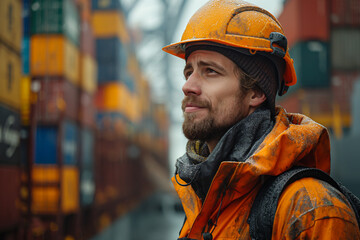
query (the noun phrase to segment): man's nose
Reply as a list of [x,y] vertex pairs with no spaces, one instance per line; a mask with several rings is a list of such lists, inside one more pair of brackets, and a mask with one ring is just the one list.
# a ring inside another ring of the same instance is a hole
[[199,74],[195,72],[193,72],[188,78],[182,88],[182,90],[185,96],[187,96],[190,94],[200,95],[201,94],[200,81]]

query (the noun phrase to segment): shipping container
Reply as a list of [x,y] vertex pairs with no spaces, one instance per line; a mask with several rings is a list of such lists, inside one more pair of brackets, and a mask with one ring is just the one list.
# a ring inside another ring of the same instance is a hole
[[30,41],[30,71],[32,76],[62,76],[66,78],[75,84],[79,84],[79,52],[75,45],[74,45],[63,36],[59,35],[32,35]]
[[331,56],[332,68],[336,70],[353,70],[360,69],[360,24],[358,28],[353,29],[349,28],[333,28],[331,34]]
[[351,103],[352,96],[356,81],[360,80],[360,69],[356,71],[332,71],[331,81],[332,93],[335,104],[336,102],[339,106],[339,109],[342,116],[347,116],[346,119],[343,119],[342,124],[346,127],[351,127],[351,121],[350,116],[352,115],[351,108],[352,108]]
[[324,0],[317,1],[309,0],[288,0],[284,6],[283,10],[278,19],[282,25],[286,35],[288,42],[288,46],[291,47],[295,44],[300,41],[316,40],[323,41],[329,41],[329,12],[328,1]]
[[88,54],[94,58],[95,58],[95,40],[92,27],[90,23],[86,22],[82,22],[81,25],[80,52],[83,54]]
[[124,114],[125,114],[130,94],[126,87],[123,83],[115,82],[110,83],[104,84],[99,86],[97,91],[96,94],[96,106],[99,111],[111,111],[120,112]]
[[354,87],[351,100],[352,105],[351,103],[352,109],[351,107],[352,119],[351,134],[355,136],[360,136],[360,79],[357,79],[354,85]]
[[294,60],[294,65],[297,75],[297,83],[298,87],[310,88],[329,87],[330,85],[330,68],[329,51],[329,47],[327,42],[315,41],[308,41],[304,42],[300,42],[293,46],[290,50],[290,54]]
[[78,112],[78,120],[81,126],[82,125],[90,128],[94,128],[96,124],[95,122],[96,112],[96,107],[95,103],[94,94],[81,90],[79,94],[80,98],[80,104]]
[[81,56],[80,71],[80,82],[79,84],[82,89],[90,93],[94,93],[97,87],[97,64],[95,59],[91,55],[87,54],[82,54]]
[[121,12],[117,11],[94,11],[92,15],[92,23],[94,34],[96,38],[104,38],[117,37],[122,40],[120,41],[125,44],[129,43],[130,39],[129,33],[126,24],[125,18]]
[[17,53],[20,53],[21,49],[21,42],[23,29],[22,28],[22,0],[1,0],[0,3],[0,43],[6,45],[8,48]]
[[359,27],[360,25],[360,2],[357,0],[330,0],[331,4],[330,8],[331,13],[330,14],[331,21],[331,25],[335,27],[345,27],[343,26]]
[[95,144],[94,146],[95,140],[95,135],[94,131],[88,128],[81,128],[81,145],[80,150],[81,148],[81,161],[80,184],[80,192],[81,203],[84,207],[93,203],[95,191],[94,168]]
[[[78,88],[73,84],[65,79],[61,78],[51,77],[47,78],[33,78],[31,83],[39,86],[39,91],[37,94],[37,101],[35,107],[35,112],[36,118],[39,123],[50,124],[54,124],[58,122],[63,118],[68,118],[72,120],[76,120],[78,116],[78,104],[79,99],[78,92]],[[27,106],[31,105],[27,102]]]
[[[32,210],[34,214],[55,214],[59,211],[66,214],[76,212],[79,207],[79,173],[77,168],[73,166],[65,166],[61,168],[54,165],[34,165],[32,174],[33,178],[32,182],[33,186],[32,193]],[[61,207],[59,204],[61,201]]]
[[[78,128],[76,124],[70,121],[65,121],[56,126],[37,126],[36,134],[35,149],[35,164],[56,164],[60,163],[59,158],[61,156],[62,164],[69,165],[76,165],[78,162],[78,148],[79,132]],[[59,154],[59,149],[62,151]]]
[[20,55],[15,54],[15,53],[2,44],[0,42],[0,57],[1,61],[0,68],[0,102],[19,110],[20,108],[20,94],[21,68],[21,60]]
[[31,34],[61,34],[66,36],[74,45],[79,46],[80,30],[80,24],[78,12],[73,0],[32,0],[31,7]]
[[131,124],[124,114],[119,112],[103,111],[98,111],[96,117],[96,121],[97,129],[101,132],[106,132],[114,134],[125,137],[127,136],[129,129],[129,127]]
[[23,28],[23,37],[29,38],[30,36],[30,14],[31,10],[30,8],[31,4],[31,0],[22,0],[22,16],[23,22],[22,20]]
[[19,112],[9,108],[3,105],[0,105],[0,166],[5,164],[6,165],[16,165],[20,163],[20,116]]
[[17,166],[0,166],[0,192],[1,190],[0,199],[0,233],[7,230],[14,229],[18,227],[20,223],[20,201],[19,197],[20,193],[20,168]]
[[22,60],[22,71],[23,75],[29,75],[30,71],[30,39],[28,36],[24,36],[24,37],[22,40],[21,58]]
[[297,92],[285,94],[284,96],[280,97],[277,98],[277,100],[276,104],[282,106],[287,112],[292,113],[300,113],[301,111],[301,104],[299,96],[299,92],[297,90]]
[[121,10],[121,5],[120,1],[116,0],[92,0],[91,2],[92,10]]

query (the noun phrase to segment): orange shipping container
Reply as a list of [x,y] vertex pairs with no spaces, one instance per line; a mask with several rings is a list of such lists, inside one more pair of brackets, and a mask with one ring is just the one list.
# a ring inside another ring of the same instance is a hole
[[125,85],[121,83],[115,82],[111,83],[99,86],[98,90],[96,94],[96,105],[98,110],[101,111],[114,111],[118,112],[125,113],[128,103],[126,100],[128,99],[128,93]]
[[31,76],[63,76],[68,79],[72,82],[77,85],[79,84],[79,53],[77,48],[65,37],[61,35],[32,35],[31,38],[31,45],[30,56],[31,54],[30,66]]
[[[77,167],[67,166],[63,166],[61,173],[61,189],[59,189],[60,177],[60,171],[58,167],[54,166],[46,166],[36,165],[33,169],[32,209],[34,213],[41,214],[55,213],[59,210],[65,213],[69,213],[77,211],[79,207],[79,175]],[[61,202],[60,210],[59,207],[59,202]]]
[[0,58],[1,62],[0,67],[0,102],[5,103],[5,104],[18,110],[20,110],[20,92],[21,70],[21,60],[19,56],[9,49],[0,43]]
[[128,43],[130,39],[125,20],[124,16],[118,11],[96,11],[93,13],[92,20],[92,24],[95,37],[105,38],[110,37],[118,36],[121,40],[124,43]]
[[81,65],[80,76],[80,84],[81,88],[90,93],[94,93],[97,87],[97,65],[95,59],[91,56],[87,54],[83,54],[82,56],[81,54],[81,62],[80,67]]
[[19,53],[21,49],[22,33],[22,0],[1,0],[0,3],[0,42],[3,42],[15,51]]

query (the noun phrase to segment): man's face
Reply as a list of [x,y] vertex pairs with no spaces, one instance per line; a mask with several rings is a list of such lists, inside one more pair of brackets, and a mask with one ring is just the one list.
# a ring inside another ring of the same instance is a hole
[[185,96],[183,100],[182,107],[184,115],[183,131],[185,136],[191,140],[218,141],[225,132],[238,121],[249,115],[249,94],[243,94],[240,89],[240,85],[239,76],[236,75],[234,70],[236,66],[232,61],[223,55],[213,51],[201,50],[197,50],[188,57],[186,65],[184,69],[184,74],[186,81],[182,89]]

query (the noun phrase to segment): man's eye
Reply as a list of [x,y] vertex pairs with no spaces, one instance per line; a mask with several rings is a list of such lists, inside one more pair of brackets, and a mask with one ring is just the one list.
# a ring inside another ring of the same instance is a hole
[[206,71],[208,73],[217,73],[217,71],[215,71],[215,70],[211,68],[207,68]]

